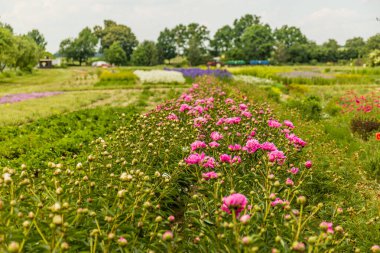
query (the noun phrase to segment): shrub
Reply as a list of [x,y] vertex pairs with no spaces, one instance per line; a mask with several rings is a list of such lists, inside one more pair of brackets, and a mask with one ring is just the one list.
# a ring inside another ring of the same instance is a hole
[[357,134],[364,140],[368,140],[371,134],[375,131],[380,130],[380,121],[376,119],[371,118],[359,117],[354,117],[351,121],[351,128],[352,132]]
[[313,96],[309,96],[302,100],[291,100],[287,102],[288,107],[298,109],[305,120],[316,120],[316,121],[321,119],[322,107],[321,102],[319,97]]

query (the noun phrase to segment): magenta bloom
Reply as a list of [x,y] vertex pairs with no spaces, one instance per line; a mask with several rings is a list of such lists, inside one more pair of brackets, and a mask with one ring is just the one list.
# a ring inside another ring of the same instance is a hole
[[295,147],[299,146],[303,147],[306,146],[307,143],[300,138],[294,134],[286,134],[285,136],[290,142],[290,143],[294,144]]
[[328,233],[333,234],[334,232],[333,227],[333,223],[323,221],[320,225],[320,228]]
[[223,135],[218,132],[212,132],[210,136],[212,140],[217,141],[223,138]]
[[202,167],[207,168],[215,168],[215,167],[217,164],[214,158],[209,156],[207,156],[201,161],[202,163]]
[[218,174],[216,172],[212,171],[211,172],[203,173],[202,172],[202,177],[206,180],[214,179],[218,177]]
[[196,140],[198,141],[193,142],[191,145],[191,151],[195,151],[197,149],[202,148],[206,148],[207,146],[204,142],[200,141]]
[[295,128],[292,122],[288,120],[285,120],[284,123],[284,125],[290,128],[291,129]]
[[223,198],[223,203],[221,209],[229,214],[231,214],[233,209],[234,210],[237,217],[240,213],[246,206],[248,202],[246,197],[242,194],[238,193],[236,193],[229,196]]
[[172,113],[168,115],[167,118],[168,119],[173,121],[177,121],[180,119],[173,113]]
[[181,111],[179,112],[183,112],[186,111],[191,110],[192,107],[187,104],[183,104],[181,105],[179,110]]
[[261,149],[267,151],[273,151],[277,150],[277,147],[275,146],[276,145],[270,142],[265,142],[261,144]]
[[248,140],[244,149],[245,150],[249,153],[254,153],[259,149],[261,148],[261,145],[258,140],[254,139],[250,139],[252,140]]
[[231,163],[231,159],[230,155],[226,154],[222,154],[221,156],[220,154],[220,161],[226,163]]
[[288,186],[293,186],[294,184],[295,183],[291,180],[293,179],[287,178],[285,184]]
[[194,119],[194,126],[196,127],[200,127],[208,122],[208,120],[206,118],[202,117],[198,117]]
[[307,168],[311,168],[312,166],[312,162],[309,160],[305,162],[305,167]]
[[220,144],[214,141],[212,142],[210,142],[209,145],[211,148],[216,148],[220,146]]
[[230,117],[232,118],[228,118],[224,120],[225,123],[230,124],[239,124],[241,120],[241,118],[239,117]]
[[234,100],[230,98],[227,98],[225,101],[226,104],[234,104]]
[[284,161],[285,163],[286,156],[283,155],[285,154],[281,151],[275,150],[277,151],[273,151],[269,153],[268,154],[269,161],[272,162],[276,161],[279,165],[283,165]]
[[271,203],[272,208],[273,207],[280,204],[281,205],[285,203],[285,201],[281,200],[283,199],[277,198],[272,202]]
[[275,120],[268,120],[268,126],[274,128],[278,128],[282,126],[282,124]]
[[173,239],[173,237],[174,237],[172,232],[170,231],[166,231],[162,236],[163,241],[169,241]]
[[241,145],[237,144],[232,144],[234,145],[229,145],[228,148],[230,151],[238,151],[242,149]]
[[234,156],[231,161],[231,163],[241,163],[241,157],[239,156]]
[[299,168],[293,167],[289,170],[287,171],[295,175],[296,174],[299,172]]
[[239,106],[240,110],[245,111],[248,107],[248,106],[242,103],[243,104],[239,104]]
[[240,114],[246,117],[247,118],[251,118],[252,116],[252,114],[248,111],[244,111]]
[[198,164],[205,158],[205,154],[204,153],[200,154],[194,153],[196,154],[193,154],[189,155],[189,157],[185,159],[185,162],[190,165],[193,164]]
[[251,217],[249,216],[251,215],[246,214],[241,217],[240,218],[240,222],[244,224],[247,224]]

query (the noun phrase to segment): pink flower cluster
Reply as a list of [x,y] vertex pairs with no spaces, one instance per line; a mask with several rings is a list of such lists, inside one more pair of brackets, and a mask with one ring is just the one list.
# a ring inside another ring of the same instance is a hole
[[236,216],[240,216],[239,215],[245,208],[248,202],[247,198],[242,194],[238,193],[235,193],[223,198],[223,203],[221,209],[229,214],[231,214],[233,210],[234,211]]

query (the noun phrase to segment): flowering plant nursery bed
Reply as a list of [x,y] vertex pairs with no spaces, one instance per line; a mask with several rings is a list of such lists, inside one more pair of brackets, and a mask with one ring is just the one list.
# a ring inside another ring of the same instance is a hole
[[0,104],[13,103],[20,102],[26,100],[39,98],[53,96],[58,95],[64,93],[62,92],[34,92],[32,93],[28,93],[16,94],[6,95],[2,97],[0,97]]
[[177,252],[325,252],[347,242],[344,229],[332,220],[318,220],[318,212],[323,205],[311,206],[301,191],[301,185],[309,182],[312,170],[317,169],[302,150],[308,144],[294,133],[297,127],[290,120],[280,121],[268,106],[249,103],[237,93],[227,94],[218,84],[217,79],[208,77],[203,79],[178,98],[159,105],[155,110],[125,120],[125,124],[109,136],[96,139],[91,145],[91,152],[81,156],[50,161],[39,174],[33,173],[34,169],[25,164],[18,168],[4,168],[0,183],[0,223],[1,251],[18,252],[24,251],[45,252],[51,251],[128,252],[132,251]]

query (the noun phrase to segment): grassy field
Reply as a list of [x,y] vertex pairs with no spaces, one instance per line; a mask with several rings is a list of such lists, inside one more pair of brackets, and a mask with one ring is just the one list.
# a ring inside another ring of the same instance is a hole
[[[12,176],[13,183],[0,188],[2,204],[7,215],[0,216],[0,224],[10,231],[0,230],[1,250],[6,251],[10,241],[17,241],[25,250],[42,252],[67,248],[72,252],[85,249],[94,252],[126,252],[133,250],[164,252],[176,251],[209,252],[268,252],[274,248],[282,252],[294,252],[305,247],[308,252],[368,252],[373,245],[380,243],[380,142],[375,139],[376,129],[353,130],[354,119],[380,121],[380,108],[372,107],[370,112],[356,111],[342,114],[342,99],[356,94],[353,105],[366,103],[380,94],[379,69],[357,69],[349,67],[331,67],[286,66],[282,67],[251,67],[230,69],[236,76],[245,75],[235,80],[197,79],[201,87],[186,91],[190,84],[142,84],[131,74],[136,68],[124,68],[102,75],[101,69],[77,68],[41,70],[29,75],[0,78],[0,97],[12,94],[51,91],[64,93],[53,96],[0,105],[0,166]],[[252,154],[240,151],[231,151],[229,144],[245,144],[247,134],[263,142],[272,142],[286,154],[287,163],[271,163],[261,152]],[[249,215],[247,224],[220,210],[222,198],[234,193],[241,193],[247,196],[251,208],[244,208],[244,214]],[[281,131],[267,125],[269,119],[291,120],[296,127],[292,132],[307,142],[306,148],[292,147]],[[205,151],[207,163],[193,163],[194,142],[208,139],[199,148]],[[225,137],[218,141],[222,147],[211,148],[209,134],[217,130]],[[319,227],[322,221],[334,222],[334,234]],[[246,105],[252,113],[255,125],[253,129],[249,114],[243,117],[239,113]],[[34,208],[35,219],[21,219],[17,213],[28,213]],[[299,166],[302,175],[291,175],[286,171],[293,166]],[[212,180],[203,175],[205,168],[217,170]],[[223,123],[219,118],[235,120],[237,112],[243,123]],[[238,155],[227,164],[218,158],[227,154]],[[303,171],[305,160],[313,160],[313,169]],[[182,111],[182,104],[193,105],[198,111]],[[227,96],[240,107],[230,107]],[[56,202],[60,205],[58,210],[53,210]],[[307,196],[306,204],[300,195]],[[22,227],[30,220],[29,228]],[[280,201],[283,208],[275,207]],[[182,92],[188,93],[180,98]]]

